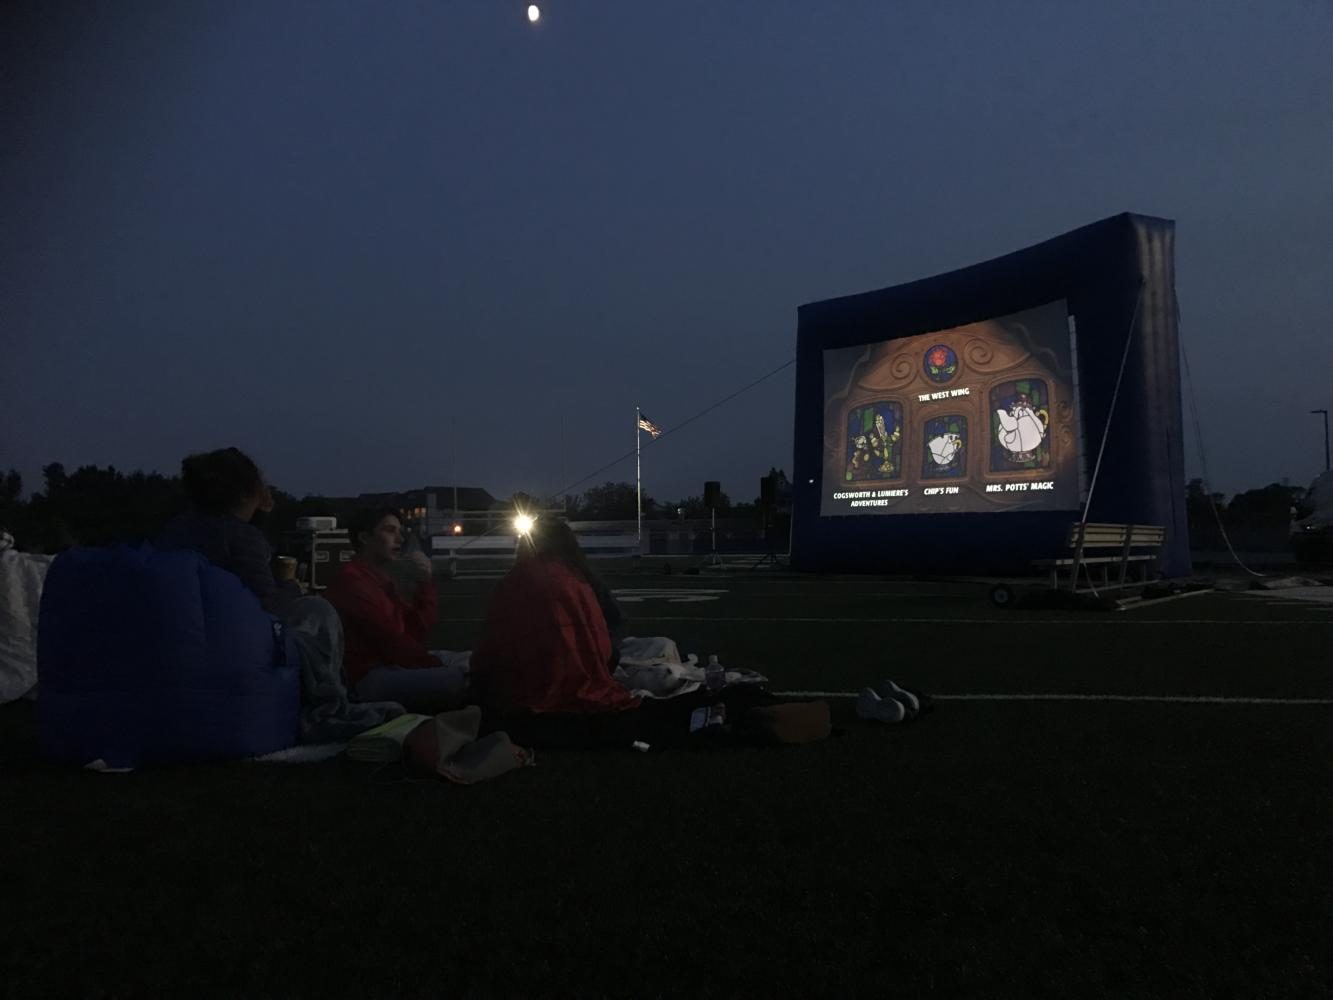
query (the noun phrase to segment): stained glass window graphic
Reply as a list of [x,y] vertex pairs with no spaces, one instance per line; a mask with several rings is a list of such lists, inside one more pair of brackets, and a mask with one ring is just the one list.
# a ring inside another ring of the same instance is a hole
[[949,347],[937,344],[929,348],[923,356],[923,373],[933,382],[940,384],[950,381],[957,374],[959,365],[956,353]]
[[902,476],[902,405],[896,401],[886,400],[864,404],[849,411],[844,481],[891,479]]
[[947,415],[930,419],[924,424],[923,442],[922,479],[958,478],[965,475],[966,463],[966,447],[968,438],[967,417],[960,415]]
[[1017,472],[1042,469],[1050,466],[1049,418],[1050,398],[1046,381],[1034,378],[1024,378],[998,384],[990,390],[991,455],[990,466],[992,472]]

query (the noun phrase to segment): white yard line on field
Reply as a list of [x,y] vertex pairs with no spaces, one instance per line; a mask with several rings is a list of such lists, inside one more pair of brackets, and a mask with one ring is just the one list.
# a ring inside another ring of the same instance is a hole
[[[935,701],[1041,701],[1064,702],[1082,701],[1087,702],[1147,702],[1181,704],[1224,704],[1274,706],[1333,706],[1333,699],[1307,698],[1261,698],[1206,696],[1173,696],[1051,693],[1005,694],[968,693],[951,695],[937,694],[929,696]],[[777,691],[775,696],[797,698],[857,698],[860,692],[838,691]]]

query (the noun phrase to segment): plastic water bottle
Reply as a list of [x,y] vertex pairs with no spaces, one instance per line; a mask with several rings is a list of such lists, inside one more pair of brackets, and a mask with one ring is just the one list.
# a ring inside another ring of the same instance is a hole
[[710,655],[705,672],[705,689],[712,691],[719,690],[725,686],[726,681],[724,668],[719,662],[717,655]]

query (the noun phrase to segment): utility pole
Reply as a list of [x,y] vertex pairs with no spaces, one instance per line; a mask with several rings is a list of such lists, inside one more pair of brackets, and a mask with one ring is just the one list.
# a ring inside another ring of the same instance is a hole
[[640,429],[642,417],[640,409],[636,405],[636,418],[635,422],[636,444],[635,456],[636,460],[636,516],[638,543],[636,558],[642,555],[642,503],[640,445]]
[[1328,408],[1311,410],[1311,414],[1322,414],[1323,418],[1324,431],[1325,472],[1330,470],[1329,424],[1328,419]]

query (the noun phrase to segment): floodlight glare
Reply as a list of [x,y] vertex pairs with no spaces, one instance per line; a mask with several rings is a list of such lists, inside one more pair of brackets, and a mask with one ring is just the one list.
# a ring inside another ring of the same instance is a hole
[[452,527],[452,533],[455,535],[461,535],[463,532],[463,525],[460,523],[454,523]]
[[524,514],[518,514],[513,521],[514,528],[517,534],[521,535],[525,535],[529,534],[533,527],[534,521],[531,516]]
[[530,23],[536,23],[539,19],[541,15],[540,9],[537,4],[528,5],[527,12],[527,16]]

